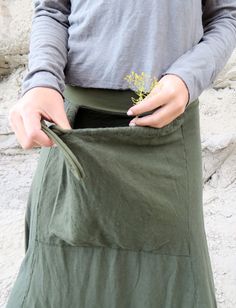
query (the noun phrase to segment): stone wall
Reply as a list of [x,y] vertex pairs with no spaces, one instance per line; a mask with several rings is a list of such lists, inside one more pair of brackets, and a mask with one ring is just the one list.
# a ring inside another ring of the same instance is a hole
[[[7,119],[9,108],[16,103],[18,97],[22,79],[26,71],[29,35],[30,31],[33,1],[29,0],[20,1],[16,0],[1,0],[0,5],[0,86],[0,176],[1,183],[0,191],[0,307],[4,307],[24,254],[24,216],[28,192],[39,154],[39,149],[23,150],[18,143],[10,127]],[[214,274],[218,304],[220,308],[231,308],[236,307],[236,207],[236,94],[236,50],[223,70],[218,76],[211,88],[206,90],[200,97],[202,153],[203,157],[204,189],[204,202],[205,224]]]

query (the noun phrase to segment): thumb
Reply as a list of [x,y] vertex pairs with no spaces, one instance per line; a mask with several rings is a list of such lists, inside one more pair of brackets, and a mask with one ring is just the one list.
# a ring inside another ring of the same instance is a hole
[[53,118],[54,123],[61,127],[61,128],[66,129],[70,129],[72,128],[69,121],[66,113],[64,109],[60,110],[58,112],[54,113]]

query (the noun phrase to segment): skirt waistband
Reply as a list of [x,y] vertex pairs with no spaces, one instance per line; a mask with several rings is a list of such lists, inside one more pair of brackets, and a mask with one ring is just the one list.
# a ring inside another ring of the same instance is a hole
[[119,89],[95,88],[90,88],[82,87],[78,86],[66,85],[63,94],[65,98],[72,104],[76,106],[82,106],[80,105],[94,107],[99,109],[106,110],[121,112],[126,112],[129,108],[133,106],[133,101],[132,103],[131,97],[137,98],[136,94],[133,90],[129,89],[125,90]]
[[[137,94],[133,90],[129,89],[124,90],[122,89],[95,88],[89,88],[77,86],[74,86],[67,84],[63,93],[64,96],[67,101],[76,107],[81,106],[88,106],[98,109],[126,113],[128,109],[134,105],[132,101],[131,97],[137,98]],[[198,107],[199,103],[199,98],[189,104],[186,108],[185,113],[191,112],[191,110]],[[145,115],[153,112],[149,112],[143,114]]]

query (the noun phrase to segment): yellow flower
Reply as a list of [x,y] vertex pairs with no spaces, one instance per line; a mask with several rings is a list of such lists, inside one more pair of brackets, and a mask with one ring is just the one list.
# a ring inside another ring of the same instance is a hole
[[132,90],[137,94],[138,98],[131,97],[133,104],[136,104],[142,101],[152,90],[158,83],[158,81],[156,77],[150,78],[152,77],[144,72],[141,72],[141,74],[138,74],[133,71],[132,70],[130,74],[125,76],[124,79],[129,83]]

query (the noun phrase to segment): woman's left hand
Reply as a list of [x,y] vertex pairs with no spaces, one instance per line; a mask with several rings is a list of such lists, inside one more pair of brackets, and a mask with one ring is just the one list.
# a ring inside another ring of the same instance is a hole
[[128,110],[127,114],[131,116],[137,116],[145,112],[151,111],[159,107],[161,107],[151,113],[153,114],[144,116],[140,118],[133,118],[129,125],[133,125],[148,126],[160,128],[168,124],[184,112],[187,104],[189,95],[188,90],[185,84],[179,76],[171,74],[167,74],[160,79],[158,83],[146,97],[139,103],[133,106]]

